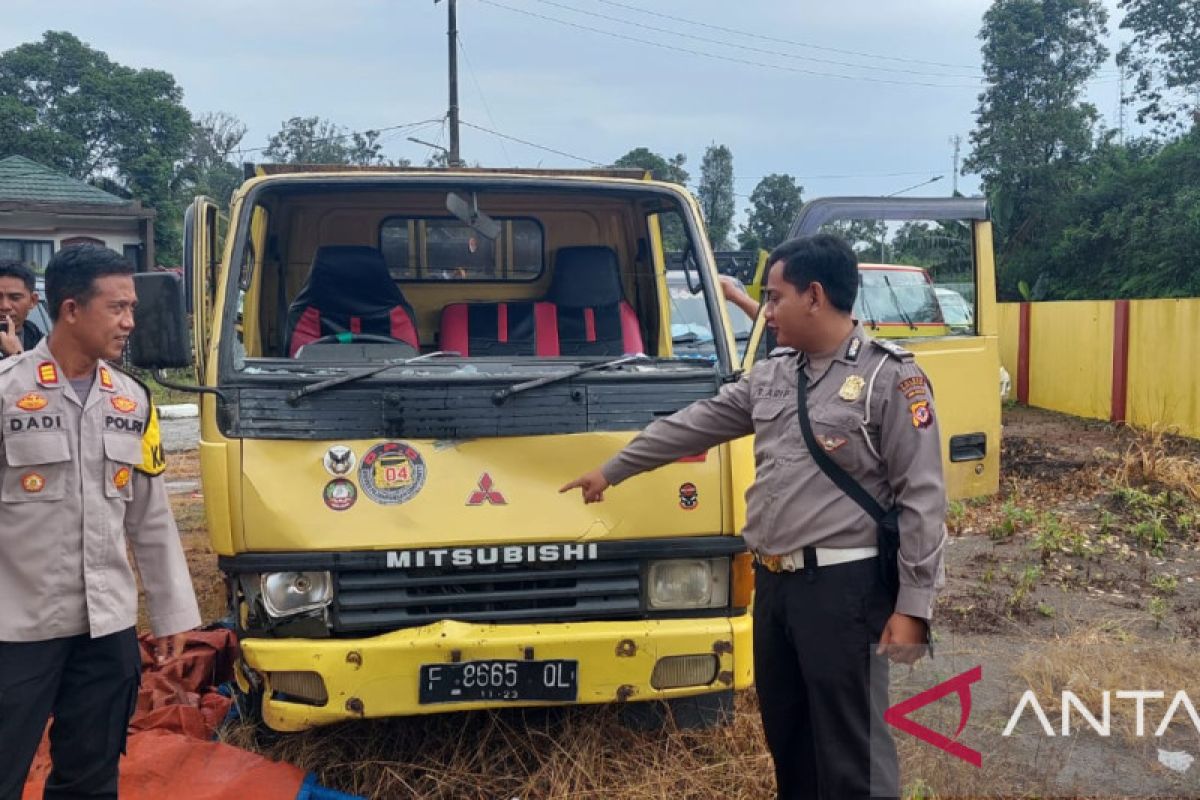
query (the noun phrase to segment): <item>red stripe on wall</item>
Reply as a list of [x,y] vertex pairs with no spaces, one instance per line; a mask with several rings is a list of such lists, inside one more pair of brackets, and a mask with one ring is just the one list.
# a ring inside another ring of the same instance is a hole
[[350,316],[350,331],[353,333],[362,333],[362,321],[360,317],[354,316]]
[[1110,421],[1122,423],[1126,422],[1128,375],[1128,363],[1130,316],[1129,300],[1117,300],[1114,305],[1113,370]]
[[1017,377],[1017,397],[1019,402],[1023,404],[1029,404],[1029,370],[1030,350],[1031,304],[1023,301],[1019,308],[1019,335]]
[[500,303],[498,306],[498,312],[497,316],[498,322],[498,341],[505,344],[508,340],[508,326],[507,303]]

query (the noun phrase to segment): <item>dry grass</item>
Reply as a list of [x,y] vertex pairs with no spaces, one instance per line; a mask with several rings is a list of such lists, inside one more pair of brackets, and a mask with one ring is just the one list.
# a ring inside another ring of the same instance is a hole
[[614,707],[460,713],[396,720],[357,722],[286,736],[272,742],[258,742],[254,728],[244,723],[224,733],[227,741],[316,772],[323,784],[370,798],[425,798],[429,800],[536,798],[628,798],[632,800],[680,800],[684,798],[766,798],[774,796],[773,767],[765,747],[753,692],[739,694],[734,721],[727,727],[705,731],[684,731],[672,728],[658,733],[635,732],[622,725]]
[[[1149,642],[1132,637],[1113,620],[1083,628],[1026,654],[1017,664],[1015,673],[1027,688],[1032,689],[1053,726],[1057,727],[1061,719],[1061,695],[1063,691],[1073,691],[1090,711],[1099,716],[1104,689],[1110,692],[1112,707],[1112,730],[1132,744],[1139,742],[1136,733],[1136,715],[1131,701],[1115,698],[1116,690],[1157,690],[1166,692],[1164,700],[1147,702],[1145,717],[1148,732],[1159,724],[1176,692],[1182,690],[1200,701],[1200,674],[1195,666],[1200,662],[1200,650],[1194,642]],[[1180,708],[1168,732],[1192,728],[1186,710]],[[1072,725],[1086,728],[1086,722],[1075,714]],[[1194,732],[1193,736],[1189,746],[1194,747]]]
[[1114,478],[1117,485],[1129,487],[1149,487],[1161,490],[1175,491],[1190,497],[1194,501],[1200,502],[1200,459],[1189,453],[1173,454],[1170,446],[1176,438],[1174,429],[1156,425],[1146,429],[1138,429],[1115,467]]

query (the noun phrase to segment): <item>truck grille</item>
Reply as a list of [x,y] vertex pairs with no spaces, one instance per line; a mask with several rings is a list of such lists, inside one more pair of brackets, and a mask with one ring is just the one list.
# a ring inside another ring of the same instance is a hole
[[334,635],[379,633],[446,620],[478,622],[564,621],[590,619],[618,619],[636,617],[641,613],[640,561],[636,560],[613,560],[550,565],[480,566],[471,569],[350,571],[337,571],[332,621]]

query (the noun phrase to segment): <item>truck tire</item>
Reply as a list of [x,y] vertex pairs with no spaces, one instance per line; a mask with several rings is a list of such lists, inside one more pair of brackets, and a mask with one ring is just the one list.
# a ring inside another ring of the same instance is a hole
[[618,715],[623,725],[633,730],[646,731],[658,731],[672,726],[682,730],[700,730],[727,726],[733,720],[734,706],[734,694],[732,689],[719,692],[660,701],[630,702],[621,707]]

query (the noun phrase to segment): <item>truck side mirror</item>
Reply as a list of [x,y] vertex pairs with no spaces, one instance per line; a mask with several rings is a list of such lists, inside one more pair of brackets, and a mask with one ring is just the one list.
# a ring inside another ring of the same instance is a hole
[[173,272],[150,272],[133,275],[138,302],[135,312],[135,328],[131,336],[130,347],[131,362],[136,367],[153,370],[186,367],[192,364],[192,352],[185,309],[185,291],[181,276]]

